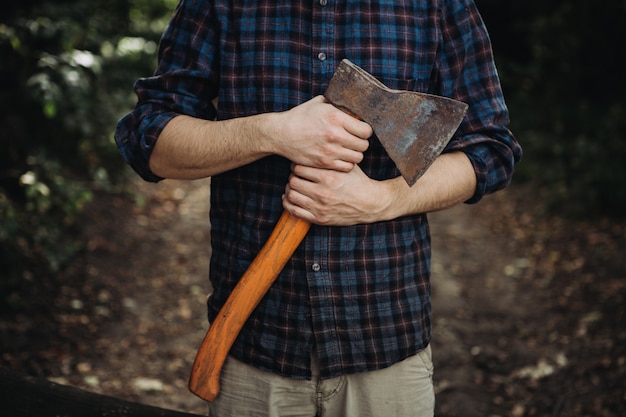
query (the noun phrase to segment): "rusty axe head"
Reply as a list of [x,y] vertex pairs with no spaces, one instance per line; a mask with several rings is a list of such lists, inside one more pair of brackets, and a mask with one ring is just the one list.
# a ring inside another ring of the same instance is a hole
[[346,112],[368,123],[408,184],[413,185],[443,150],[457,129],[467,110],[467,104],[448,98],[422,93],[390,89],[364,70],[345,58],[337,68],[324,95],[329,102]]

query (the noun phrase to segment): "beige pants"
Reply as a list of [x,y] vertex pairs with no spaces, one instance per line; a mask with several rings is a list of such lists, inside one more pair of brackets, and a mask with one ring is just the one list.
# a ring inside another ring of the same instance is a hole
[[221,374],[221,393],[209,406],[211,417],[255,416],[270,417],[302,416],[311,417],[384,417],[388,416],[401,417],[432,417],[434,413],[434,391],[432,379],[433,369],[430,346],[418,354],[388,368],[380,370],[338,377],[328,380],[319,380],[319,370],[315,354],[312,360],[313,376],[312,380],[295,380],[259,370],[228,357]]

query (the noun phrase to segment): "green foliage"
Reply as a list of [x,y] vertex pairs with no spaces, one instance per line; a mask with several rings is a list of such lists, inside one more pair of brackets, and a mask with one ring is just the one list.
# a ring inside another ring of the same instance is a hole
[[596,214],[626,215],[626,146],[624,146],[626,117],[626,78],[622,76],[623,48],[620,42],[626,38],[626,1],[620,0],[598,4],[582,1],[520,2],[504,2],[493,0],[479,0],[478,4],[484,16],[493,40],[495,53],[511,112],[513,130],[525,149],[525,156],[516,177],[526,180],[547,191],[549,207],[555,211],[579,216]]
[[172,0],[119,0],[103,2],[94,0],[58,1],[31,0],[6,6],[0,19],[0,124],[3,130],[0,140],[0,267],[3,279],[0,290],[17,284],[23,276],[57,271],[81,246],[73,237],[78,217],[96,189],[109,189],[128,172],[113,142],[112,135],[116,120],[131,107],[135,99],[131,87],[137,77],[149,75],[153,70],[158,39],[176,3]]

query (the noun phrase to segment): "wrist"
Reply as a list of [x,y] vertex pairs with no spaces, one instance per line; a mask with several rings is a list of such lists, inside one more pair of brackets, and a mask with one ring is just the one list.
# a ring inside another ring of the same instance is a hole
[[278,118],[276,113],[265,113],[249,117],[251,124],[250,134],[255,138],[255,141],[258,145],[258,150],[264,154],[276,154],[281,152],[276,145],[277,141],[276,140],[280,132],[280,121]]
[[376,199],[379,205],[378,215],[381,221],[393,220],[406,214],[403,208],[403,202],[400,196],[405,195],[409,192],[409,188],[402,177],[397,177],[392,179],[381,181],[379,181],[380,190]]
[[259,129],[265,151],[269,153],[279,155],[290,160],[294,160],[294,143],[295,135],[301,134],[301,132],[295,132],[290,128],[292,120],[288,111],[283,112],[276,112],[261,114],[259,120]]
[[[400,187],[402,186],[397,179],[381,180],[375,180],[367,177],[368,185],[362,185],[359,199],[361,206],[362,217],[361,222],[366,223],[372,223],[392,220],[400,216],[400,212],[398,204],[398,196],[402,191]],[[403,181],[401,177],[398,178]]]

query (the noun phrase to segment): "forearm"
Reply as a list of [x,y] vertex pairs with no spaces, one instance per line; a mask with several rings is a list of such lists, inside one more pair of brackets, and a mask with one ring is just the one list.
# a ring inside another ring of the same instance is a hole
[[251,117],[222,121],[209,121],[186,116],[178,116],[171,120],[162,131],[150,158],[150,168],[156,174],[165,178],[178,179],[197,179],[212,176],[257,160],[269,154],[267,135],[270,115],[260,115]]
[[440,155],[433,163],[420,179],[411,187],[400,177],[379,183],[383,187],[384,205],[380,212],[381,220],[388,220],[411,214],[433,212],[448,208],[468,200],[474,193],[476,186],[476,176],[472,164],[466,155],[460,151]]

